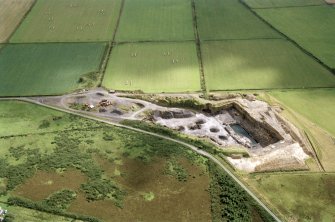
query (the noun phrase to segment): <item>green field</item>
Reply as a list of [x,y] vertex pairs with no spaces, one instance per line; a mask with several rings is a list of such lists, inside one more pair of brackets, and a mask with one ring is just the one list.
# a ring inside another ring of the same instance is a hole
[[234,0],[195,0],[199,33],[201,40],[235,39],[269,38],[282,38],[279,34],[263,22],[242,4],[238,1]]
[[282,7],[307,6],[324,5],[326,1],[322,0],[244,0],[248,6],[249,6],[252,8],[267,8]]
[[120,90],[142,90],[145,92],[175,92],[196,91],[200,90],[200,77],[195,45],[194,43],[154,43],[152,44],[143,43],[139,44],[126,44],[118,45],[113,49],[106,72],[103,83],[104,87]]
[[318,222],[327,222],[334,221],[335,215],[335,174],[307,174],[303,175],[277,174],[275,175],[263,175],[249,176],[248,183],[258,191],[273,206],[277,208],[282,215],[284,215],[284,221],[296,221],[301,222],[305,221]]
[[115,29],[121,5],[121,0],[46,0],[38,0],[35,6],[10,40],[10,42],[87,42],[106,41],[111,40]]
[[335,25],[334,27],[335,19],[335,12],[334,7],[329,6],[302,7],[273,9],[265,9],[255,10],[258,14],[270,23],[277,29],[285,34],[328,66],[335,69]]
[[48,132],[88,128],[93,126],[96,127],[92,122],[82,118],[77,118],[73,116],[39,106],[30,104],[25,102],[13,101],[2,101],[0,104],[0,116],[1,118],[0,137],[7,137],[15,135],[20,135],[42,133],[48,133]]
[[14,221],[21,222],[29,221],[30,222],[43,222],[48,221],[67,222],[73,222],[73,219],[46,213],[33,210],[26,208],[19,207],[13,206],[9,206],[11,207],[6,207],[4,208],[8,210],[8,214],[12,215],[12,218],[14,218]]
[[[60,44],[56,43],[54,44],[15,44],[7,45],[1,49],[0,56],[0,96],[42,95],[67,93],[67,92],[90,85],[99,83],[98,75],[93,73],[99,71],[101,60],[105,50],[105,44],[101,43],[74,43]],[[82,82],[78,80],[82,77]]]
[[233,41],[209,42],[202,44],[203,60],[207,86],[209,90],[224,90],[249,89],[293,88],[335,86],[335,76],[310,57],[307,56],[288,41],[280,40],[247,40],[243,41]]
[[302,115],[311,121],[317,124],[330,133],[335,137],[335,121],[333,121],[335,114],[335,89],[326,89],[324,90],[311,90],[295,91],[279,92],[275,91],[270,93],[270,94],[289,107]]
[[117,42],[131,41],[156,40],[190,40],[194,39],[194,33],[193,29],[191,5],[189,0],[148,0],[144,1],[138,0],[133,0],[129,1],[125,1],[125,4],[116,37]]

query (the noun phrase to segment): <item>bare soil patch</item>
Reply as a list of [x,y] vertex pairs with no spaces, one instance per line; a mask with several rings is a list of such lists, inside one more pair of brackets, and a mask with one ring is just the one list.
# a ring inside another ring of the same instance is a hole
[[34,176],[30,178],[23,184],[18,187],[14,192],[15,195],[21,196],[30,199],[34,201],[38,201],[42,200],[50,195],[55,192],[64,189],[70,189],[75,191],[79,190],[81,184],[85,183],[86,178],[80,171],[76,170],[68,170],[60,174],[54,172],[38,171]]
[[6,41],[15,30],[26,13],[31,7],[33,4],[35,0],[0,0],[0,22],[1,20],[0,27],[0,43],[2,43]]
[[335,0],[326,0],[324,1],[328,4],[335,4]]

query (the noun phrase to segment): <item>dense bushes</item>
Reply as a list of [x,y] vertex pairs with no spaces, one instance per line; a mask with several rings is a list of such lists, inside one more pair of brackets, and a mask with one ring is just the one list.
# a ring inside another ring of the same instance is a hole
[[1,158],[0,161],[0,178],[7,178],[7,184],[6,189],[8,190],[12,190],[18,185],[24,182],[24,180],[28,178],[33,175],[35,170],[34,166],[39,159],[40,161],[40,156],[37,149],[24,149],[24,146],[20,146],[18,147],[11,147],[9,150],[11,155],[15,160],[19,160],[24,156],[26,160],[24,163],[16,164],[18,165],[12,166],[10,165],[5,158]]
[[46,199],[42,201],[42,204],[48,206],[49,208],[63,210],[67,209],[71,202],[76,198],[76,194],[74,191],[65,189],[58,192],[54,193]]
[[271,222],[275,220],[261,207],[229,176],[225,173],[217,168],[215,164],[209,161],[209,169],[211,176],[210,192],[211,196],[211,205],[213,221],[252,221],[254,211],[266,222]]
[[85,184],[81,184],[81,188],[85,193],[87,200],[92,201],[108,199],[110,199],[114,200],[114,204],[119,207],[122,207],[123,205],[122,201],[126,192],[123,191],[109,179],[101,179],[99,180],[92,180]]

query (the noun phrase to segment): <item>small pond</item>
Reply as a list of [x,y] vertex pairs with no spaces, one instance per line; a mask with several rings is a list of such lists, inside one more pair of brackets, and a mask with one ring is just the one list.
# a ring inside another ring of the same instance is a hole
[[230,126],[235,132],[236,133],[242,136],[246,137],[251,140],[252,145],[256,145],[258,144],[256,140],[240,125],[238,124],[231,124]]

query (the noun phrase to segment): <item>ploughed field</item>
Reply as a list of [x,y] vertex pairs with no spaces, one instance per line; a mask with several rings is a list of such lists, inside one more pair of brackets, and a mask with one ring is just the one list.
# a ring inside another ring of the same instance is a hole
[[32,6],[34,4],[35,0],[28,0],[24,1],[16,0],[0,0],[0,18],[1,22],[0,27],[0,43],[6,42],[11,35],[19,24],[22,19]]

